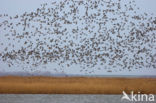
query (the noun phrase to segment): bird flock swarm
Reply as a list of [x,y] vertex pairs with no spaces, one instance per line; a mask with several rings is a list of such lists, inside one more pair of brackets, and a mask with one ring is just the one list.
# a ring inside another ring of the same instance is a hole
[[89,73],[94,73],[94,71],[89,71],[90,68],[95,68],[99,70],[104,69],[108,72],[121,71],[126,69],[133,72],[133,69],[150,68],[156,69],[156,18],[153,14],[149,14],[145,12],[138,13],[139,9],[136,4],[134,0],[129,0],[129,2],[122,5],[122,0],[84,0],[80,1],[70,0],[61,0],[63,1],[40,4],[42,5],[34,11],[16,15],[10,17],[9,14],[0,14],[0,20],[0,58],[3,62],[7,63],[9,67],[15,65],[26,64],[32,67],[37,67],[41,65],[45,65],[49,63],[56,63],[62,68],[69,67],[73,65],[79,65],[82,70],[79,71]]

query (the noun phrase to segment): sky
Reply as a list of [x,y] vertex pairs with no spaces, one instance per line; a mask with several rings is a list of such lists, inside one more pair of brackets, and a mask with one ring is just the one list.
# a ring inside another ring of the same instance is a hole
[[[21,0],[23,1],[19,0],[1,0],[0,3],[1,1],[0,6],[0,12],[1,14],[6,13],[11,14],[9,15],[13,15],[25,12],[25,11],[29,11],[36,10],[36,7],[37,9],[40,5],[40,4],[48,2],[52,2],[59,1],[61,0],[38,0],[40,1],[36,0]],[[141,8],[142,11],[146,11],[150,13],[156,13],[155,11],[156,9],[156,5],[155,7],[156,1],[154,0],[135,0],[137,4],[137,6]],[[122,0],[123,2],[127,2],[127,0]]]
[[[104,68],[104,66],[101,66],[97,64],[97,66],[93,68],[87,68],[86,71],[81,71],[82,68],[81,65],[73,65],[69,67],[65,66],[66,67],[61,67],[55,62],[51,63],[47,63],[46,65],[41,64],[37,67],[33,67],[32,65],[27,65],[22,62],[16,64],[10,67],[9,67],[7,63],[0,60],[0,75],[3,74],[10,72],[8,73],[16,73],[17,76],[19,71],[19,73],[31,74],[36,75],[34,74],[49,75],[50,73],[53,75],[74,75],[93,76],[134,76],[132,75],[137,76],[135,75],[142,76],[156,76],[156,68],[150,68],[144,67],[137,69],[132,68],[132,71],[128,71],[130,70],[126,68],[125,69],[120,71],[120,68],[118,67],[112,69],[113,72],[107,72],[110,70],[100,69],[100,70],[97,68]],[[56,1],[56,2],[65,1],[63,0],[0,0],[0,15],[8,14],[10,16],[22,15],[23,14],[26,12],[29,13],[36,10],[41,7],[41,4],[45,3],[49,4]],[[141,9],[137,10],[137,14],[141,14],[145,12],[149,15],[152,15],[152,17],[156,17],[156,8],[155,3],[156,5],[156,0],[135,0],[136,2],[136,7],[138,7]],[[14,41],[9,40],[3,35],[7,33],[9,34],[10,32],[11,31],[3,30],[2,31],[3,27],[0,27],[0,43],[4,43],[6,45],[1,46],[0,44],[0,53],[2,53],[3,52],[5,47],[6,47],[11,43],[15,44],[15,46],[16,50],[20,49],[23,44],[22,44],[25,40],[22,41],[22,43],[17,43]],[[128,0],[121,0],[121,4],[128,4],[126,3],[130,1]],[[1,24],[4,20],[8,20],[10,19],[0,17],[0,22]],[[22,31],[23,30],[19,27],[20,28],[16,28],[17,32],[21,33]],[[30,41],[34,42],[34,46],[36,42],[34,36]],[[81,44],[80,39],[74,42]],[[67,28],[70,32],[71,26],[68,26]],[[155,49],[152,49],[152,53],[156,53]],[[10,22],[15,23],[20,21],[13,21],[13,20]],[[39,25],[32,22],[30,23],[33,24],[36,26]],[[40,36],[41,41],[45,41],[44,40],[41,35],[41,38]],[[108,23],[108,27],[110,26],[111,28],[111,24]],[[33,31],[33,29],[29,29],[28,31]],[[156,36],[156,31],[155,31],[151,33],[154,33]],[[80,27],[83,27],[83,25],[79,24]],[[156,48],[156,45],[154,45],[154,48]],[[9,48],[10,51],[13,49]],[[147,47],[147,45],[143,45],[146,47]],[[81,7],[82,11],[84,10]],[[87,35],[88,37],[85,38],[89,38],[89,36]],[[104,1],[108,1],[110,0],[106,0]],[[118,0],[114,0],[114,2],[116,1]],[[97,29],[96,27],[95,32]],[[65,44],[61,45],[64,46]],[[50,5],[47,6],[50,7]],[[51,38],[51,36],[49,36],[50,38]],[[52,38],[56,38],[54,37],[52,37]],[[131,56],[131,54],[128,55]],[[32,59],[31,62],[33,62]],[[74,29],[74,24],[73,26]],[[68,38],[71,39],[73,38]]]

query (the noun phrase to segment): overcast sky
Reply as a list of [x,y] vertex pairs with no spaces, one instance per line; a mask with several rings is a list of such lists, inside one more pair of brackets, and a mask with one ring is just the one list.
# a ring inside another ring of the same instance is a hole
[[[81,73],[79,69],[79,66],[72,66],[74,67],[64,69],[64,71],[63,73],[61,69],[60,71],[58,70],[57,72],[52,70],[53,67],[57,68],[59,67],[54,64],[47,64],[47,68],[45,69],[44,70],[42,69],[46,67],[45,66],[41,66],[35,69],[33,72],[38,73],[43,72],[50,72],[54,74],[63,74],[72,75],[76,74],[81,75],[156,75],[156,69],[149,68],[151,69],[143,68],[138,70],[134,70],[130,72],[127,70],[122,71],[112,72],[111,73],[104,70],[99,71],[95,71],[95,72],[91,74]],[[27,12],[36,11],[37,7],[38,9],[42,3],[48,3],[55,2],[55,1],[59,2],[61,0],[0,0],[0,14],[7,14],[11,16],[19,15],[25,13],[23,12]],[[156,5],[156,0],[135,0],[138,8],[139,7],[140,7],[140,11],[137,13],[147,12],[145,13],[151,14],[155,14],[152,16],[156,17],[156,8],[155,3]],[[27,72],[31,73],[32,71],[29,69],[23,71],[20,67],[22,66],[16,67],[8,67],[7,64],[1,61],[0,62],[0,73],[5,72],[19,72],[17,71],[23,72]],[[125,3],[130,0],[120,0],[124,3]],[[4,32],[0,32],[1,34],[2,36]],[[0,17],[0,22],[3,21]],[[2,37],[0,35],[1,39],[0,40],[2,41]],[[6,39],[4,39],[3,38],[4,42],[8,42],[4,40]]]

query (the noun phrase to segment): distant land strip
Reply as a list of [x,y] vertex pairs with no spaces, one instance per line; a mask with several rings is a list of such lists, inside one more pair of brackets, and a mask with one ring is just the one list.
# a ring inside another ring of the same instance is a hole
[[132,90],[133,91],[136,93],[140,92],[141,93],[152,94],[156,94],[156,78],[143,78],[135,77],[137,78],[128,77],[130,78],[118,77],[59,77],[33,76],[27,77],[29,76],[1,76],[0,79],[0,93],[3,94],[122,94],[123,90],[124,91],[129,94]]

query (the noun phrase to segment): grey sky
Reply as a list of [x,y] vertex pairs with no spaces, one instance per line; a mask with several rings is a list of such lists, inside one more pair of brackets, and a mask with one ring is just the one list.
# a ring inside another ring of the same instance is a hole
[[[97,68],[102,68],[104,67],[98,66],[94,68],[88,68],[88,71],[93,71],[95,72],[90,74],[87,72],[80,72],[80,65],[73,65],[70,67],[64,67],[63,69],[56,64],[58,63],[50,63],[45,65],[41,65],[38,67],[31,67],[30,65],[20,64],[22,65],[17,65],[10,67],[5,63],[1,61],[0,62],[0,73],[7,72],[21,72],[36,73],[49,72],[53,74],[58,74],[77,75],[107,75],[123,75],[121,76],[128,75],[152,75],[156,76],[156,69],[150,68],[142,68],[137,70],[133,69],[132,71],[125,70],[119,71],[114,70],[114,72],[107,72],[105,69],[97,70]],[[49,3],[57,1],[58,2],[62,0],[0,0],[0,15],[3,14],[7,14],[11,16],[16,16],[17,14],[20,15],[26,12],[36,11],[36,9],[40,7],[41,4],[45,3]],[[153,14],[153,17],[156,17],[156,8],[155,3],[156,5],[156,0],[135,0],[136,2],[137,7],[138,7],[141,9],[136,13],[140,14],[145,12],[149,14],[149,15]],[[19,44],[13,41],[7,41],[5,37],[3,35],[10,31],[3,31],[1,30],[2,28],[0,27],[0,43],[4,43],[7,44],[3,46],[7,46],[9,42],[11,42],[15,43],[16,47],[15,48],[17,49],[21,47],[22,45],[23,44]],[[130,0],[121,0],[123,4],[128,2]],[[3,52],[4,47],[0,47],[0,52]],[[23,31],[21,30],[23,29],[19,28],[17,29],[19,33]],[[35,38],[31,38],[35,45]],[[0,23],[5,19],[3,19],[0,18]],[[67,27],[70,32],[71,26]],[[81,27],[86,26],[84,25],[78,25]],[[26,68],[28,68],[23,70],[22,67]],[[153,53],[155,53],[156,51],[155,52],[153,48]],[[37,26],[39,24],[33,24]],[[108,28],[110,26],[112,26],[108,24]],[[29,31],[33,31],[31,28]],[[33,68],[33,71],[31,71],[31,68]],[[78,40],[77,42],[79,43],[80,41]],[[155,34],[156,36],[156,32],[154,32]],[[41,36],[41,40],[43,39]],[[11,48],[8,49],[12,50]],[[108,1],[110,0],[105,0]],[[15,22],[17,21],[12,21]],[[74,24],[73,27],[74,29]],[[95,31],[97,30],[96,28]],[[68,38],[71,39],[73,38]],[[117,0],[113,0],[115,1]]]

